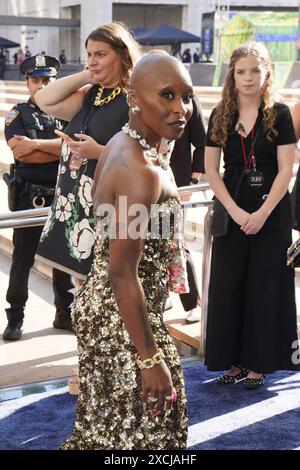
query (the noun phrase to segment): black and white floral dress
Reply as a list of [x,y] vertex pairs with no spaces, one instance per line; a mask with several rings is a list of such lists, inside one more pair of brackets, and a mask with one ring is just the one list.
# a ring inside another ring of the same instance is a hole
[[[85,160],[79,171],[71,171],[69,167],[70,152],[67,144],[63,142],[62,147],[55,195],[50,212],[43,231],[37,253],[51,262],[64,266],[78,273],[85,275],[89,272],[93,257],[93,248],[95,236],[91,189],[97,160]],[[65,132],[73,138],[75,133],[84,133],[90,135],[100,144],[105,145],[122,127],[128,120],[128,106],[126,102],[126,95],[122,92],[107,104],[100,106],[93,105],[99,86],[94,86],[87,94],[82,108],[67,126]],[[110,95],[113,89],[104,89],[102,96],[103,98]]]

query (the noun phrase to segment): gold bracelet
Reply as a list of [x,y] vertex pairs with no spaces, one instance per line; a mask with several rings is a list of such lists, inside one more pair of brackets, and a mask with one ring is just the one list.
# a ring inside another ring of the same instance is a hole
[[157,353],[156,353],[151,357],[144,360],[141,359],[139,355],[135,356],[137,357],[137,363],[140,369],[148,369],[152,368],[156,365],[161,363],[163,360],[164,356],[163,352],[159,349]]

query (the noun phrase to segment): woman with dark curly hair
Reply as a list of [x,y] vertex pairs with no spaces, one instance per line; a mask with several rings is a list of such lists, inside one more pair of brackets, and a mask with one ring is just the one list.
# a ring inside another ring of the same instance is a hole
[[[209,289],[206,358],[206,364],[209,370],[229,370],[217,380],[222,384],[232,384],[242,379],[247,388],[255,388],[265,383],[265,374],[281,369],[290,370],[300,370],[295,351],[298,347],[294,282],[293,268],[287,266],[286,257],[287,250],[292,241],[291,234],[292,219],[288,186],[291,178],[296,138],[289,109],[285,104],[278,103],[272,88],[272,69],[268,52],[263,45],[253,42],[236,48],[232,53],[221,101],[213,111],[209,121],[205,153],[206,174],[216,197],[229,213],[229,227],[227,235],[213,238],[210,285]],[[222,180],[219,172],[220,156],[223,149],[225,173]]]

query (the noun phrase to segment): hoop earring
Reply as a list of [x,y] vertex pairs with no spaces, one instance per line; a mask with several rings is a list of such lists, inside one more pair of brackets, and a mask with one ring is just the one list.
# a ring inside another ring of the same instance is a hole
[[138,114],[141,110],[139,106],[138,105],[136,106],[131,108],[132,113],[134,114]]

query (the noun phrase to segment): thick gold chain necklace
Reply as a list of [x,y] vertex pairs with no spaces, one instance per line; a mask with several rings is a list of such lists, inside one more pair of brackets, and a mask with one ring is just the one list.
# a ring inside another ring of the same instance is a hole
[[111,101],[122,92],[122,88],[118,86],[114,88],[110,94],[106,97],[105,98],[101,98],[104,90],[104,87],[100,86],[97,93],[96,97],[95,97],[93,105],[95,106],[99,106],[100,107],[107,104]]

